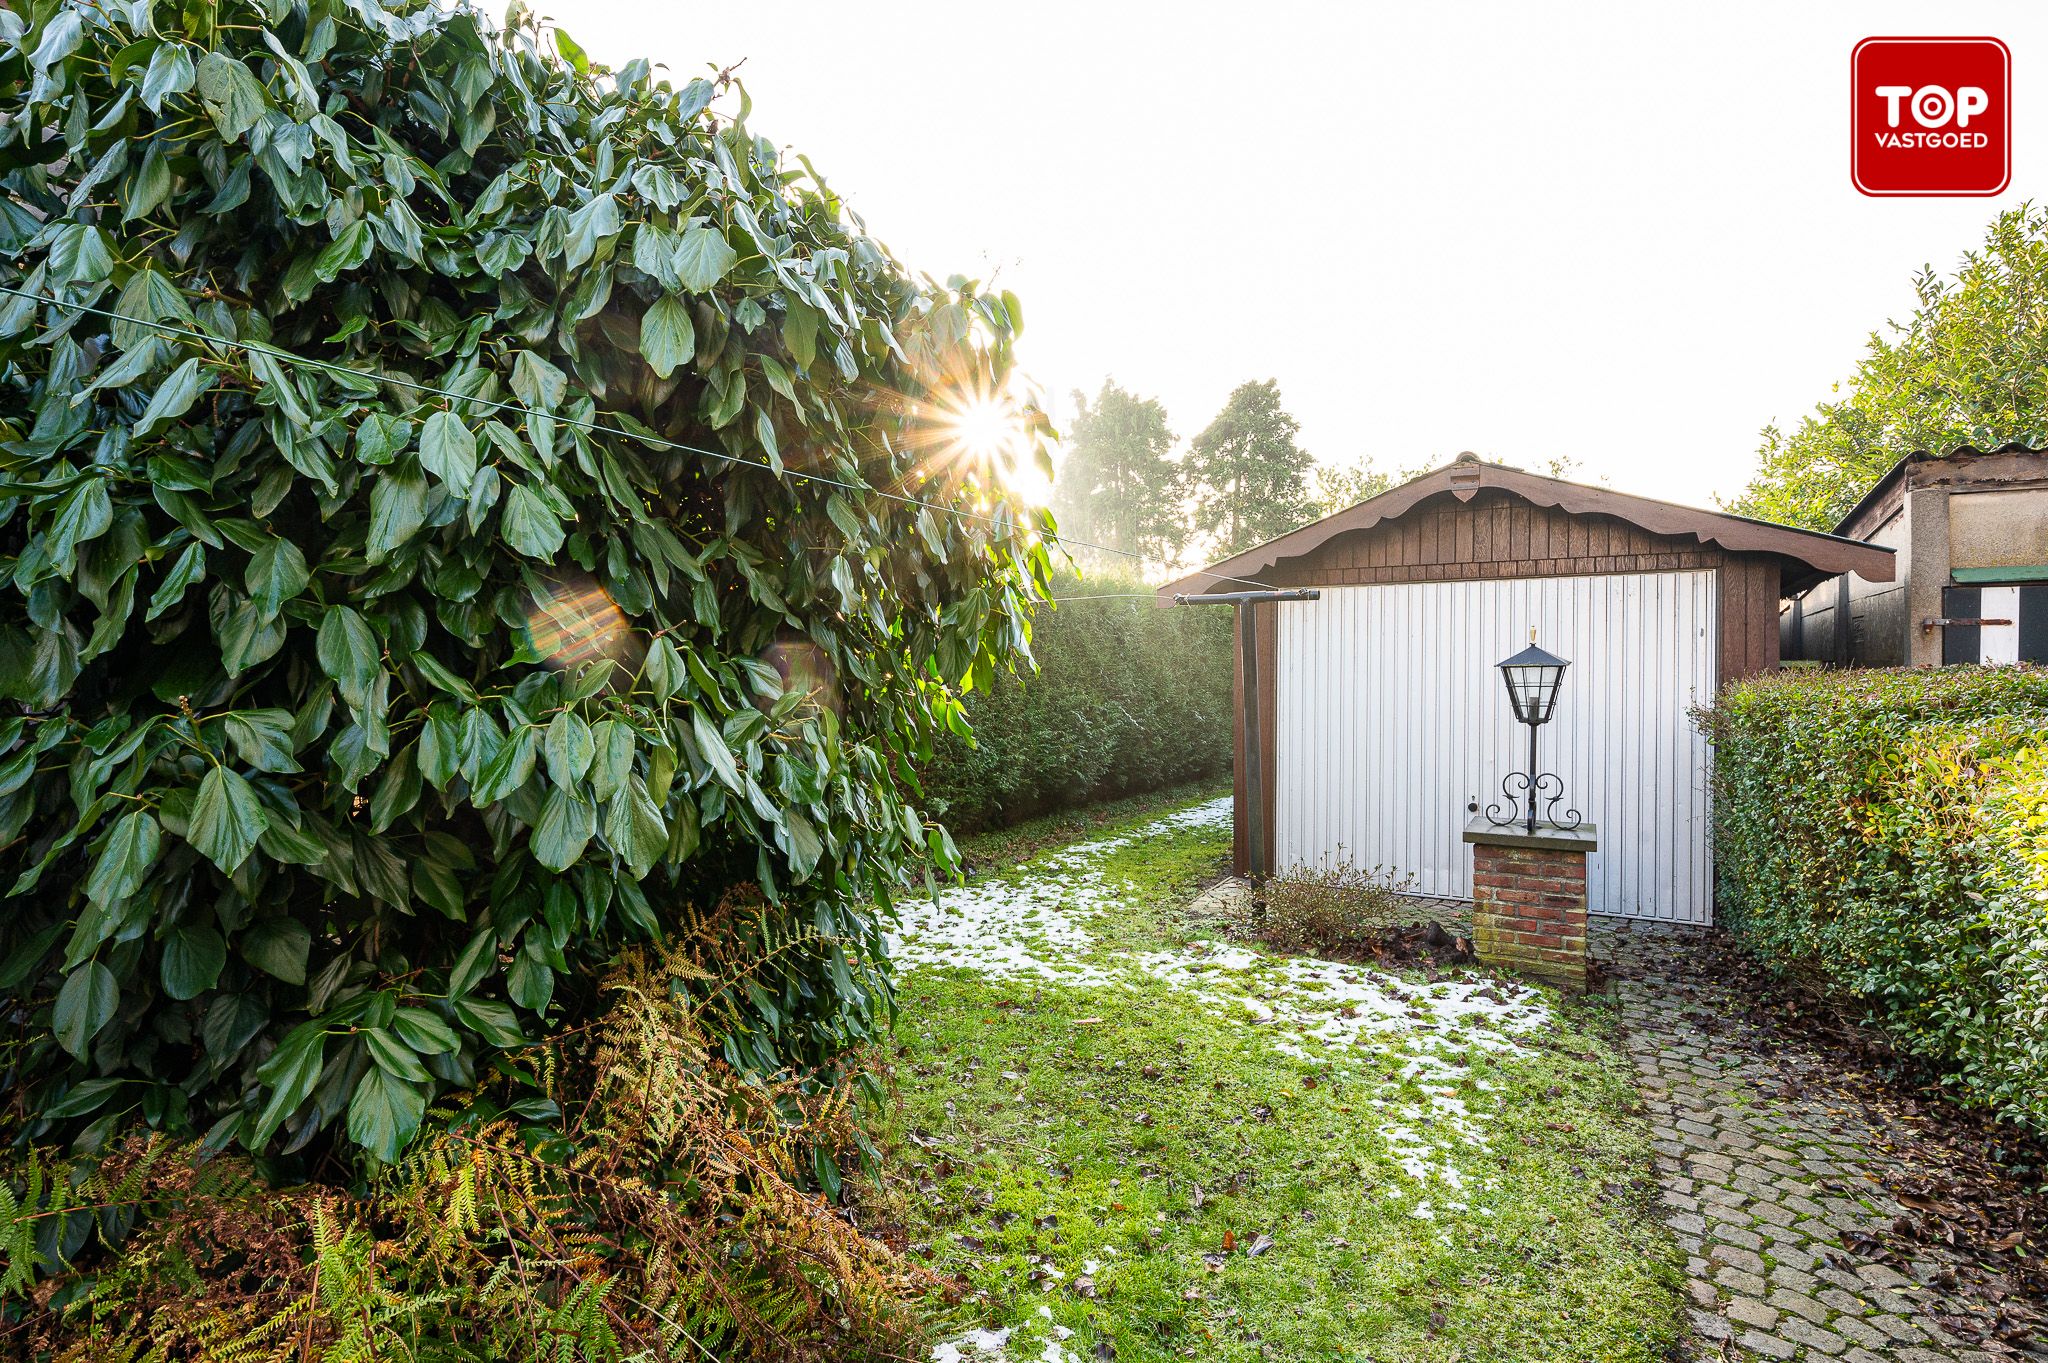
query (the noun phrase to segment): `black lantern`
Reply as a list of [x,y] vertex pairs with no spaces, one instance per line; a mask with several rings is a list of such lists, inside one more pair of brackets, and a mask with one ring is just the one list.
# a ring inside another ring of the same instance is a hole
[[1489,804],[1486,814],[1489,821],[1504,828],[1520,821],[1531,835],[1537,829],[1539,799],[1545,803],[1545,822],[1561,829],[1577,829],[1583,817],[1577,809],[1567,808],[1559,819],[1556,807],[1563,802],[1561,777],[1537,769],[1537,730],[1552,718],[1568,662],[1537,646],[1533,627],[1529,647],[1498,664],[1515,718],[1529,728],[1529,752],[1527,772],[1512,772],[1501,782],[1505,804]]
[[1530,645],[1521,652],[1498,664],[1506,685],[1513,710],[1518,721],[1533,727],[1547,723],[1553,712],[1564,672],[1570,664],[1536,645],[1532,639]]

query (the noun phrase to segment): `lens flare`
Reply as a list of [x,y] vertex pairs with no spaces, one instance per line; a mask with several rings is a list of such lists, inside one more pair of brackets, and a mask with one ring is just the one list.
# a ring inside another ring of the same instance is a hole
[[1043,467],[1029,450],[1019,450],[1012,459],[1006,477],[1007,484],[1013,496],[1029,507],[1044,507],[1051,501],[1054,488],[1052,475]]
[[983,394],[972,394],[948,418],[952,440],[964,453],[980,462],[991,462],[1009,453],[1019,438],[1019,425],[1016,413],[1003,400]]
[[776,671],[781,680],[784,695],[798,697],[796,712],[801,717],[811,717],[821,710],[831,710],[835,715],[843,714],[843,703],[836,678],[836,668],[824,650],[810,641],[798,639],[781,639],[771,644],[762,654],[762,660]]
[[943,391],[923,402],[922,429],[914,439],[930,460],[932,474],[968,474],[1028,505],[1043,505],[1051,495],[1050,477],[1040,465],[1030,417],[1010,393],[975,380]]
[[599,582],[585,574],[578,574],[550,583],[532,598],[527,615],[528,634],[533,653],[553,667],[570,670],[605,658],[625,663],[631,650],[631,627],[622,611]]

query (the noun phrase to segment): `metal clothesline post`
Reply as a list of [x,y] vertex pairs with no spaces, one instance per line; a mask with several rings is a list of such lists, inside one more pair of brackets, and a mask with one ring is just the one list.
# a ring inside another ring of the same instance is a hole
[[1265,885],[1270,869],[1266,864],[1263,800],[1264,774],[1262,770],[1258,698],[1258,672],[1255,605],[1271,602],[1320,600],[1320,590],[1302,589],[1235,592],[1175,596],[1175,606],[1229,604],[1235,608],[1242,662],[1248,865],[1255,913],[1262,918],[1265,910]]

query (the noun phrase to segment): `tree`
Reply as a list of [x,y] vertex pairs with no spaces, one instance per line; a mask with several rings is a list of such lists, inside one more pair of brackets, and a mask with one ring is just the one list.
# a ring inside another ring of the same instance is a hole
[[1193,491],[1193,519],[1197,528],[1214,539],[1215,553],[1229,555],[1297,527],[1313,514],[1315,505],[1306,480],[1314,460],[1295,443],[1298,424],[1282,407],[1276,380],[1243,383],[1233,391],[1221,412],[1192,443],[1183,471]]
[[1369,458],[1347,466],[1317,465],[1314,470],[1313,514],[1319,517],[1328,516],[1379,495],[1395,485],[1397,477],[1373,466]]
[[1064,534],[1155,561],[1171,559],[1185,540],[1186,528],[1179,511],[1178,470],[1169,457],[1174,441],[1164,410],[1156,399],[1136,397],[1107,378],[1091,407],[1083,393],[1074,393],[1076,413],[1064,442],[1065,458],[1059,471],[1053,505]]
[[1774,424],[1763,429],[1759,472],[1729,508],[1745,515],[1830,530],[1899,457],[1919,449],[1941,454],[1965,443],[1988,449],[2013,441],[2039,445],[2048,435],[2048,212],[2028,203],[1996,217],[1980,250],[1967,253],[1952,280],[1925,269],[1915,279],[1917,303],[1913,316],[1887,336],[1874,332],[1843,397],[1822,403],[1789,433]]
[[62,0],[0,13],[0,180],[0,438],[8,483],[0,531],[0,1006],[12,1020],[7,1101],[26,1141],[103,1143],[126,1123],[280,1152],[398,1155],[432,1105],[489,1077],[505,1050],[595,1014],[599,972],[625,947],[716,918],[719,940],[754,963],[745,978],[689,980],[729,1062],[754,1073],[815,1066],[884,1031],[891,1006],[883,925],[894,887],[950,844],[922,825],[901,777],[961,715],[955,685],[986,682],[1024,649],[1052,527],[973,458],[925,460],[924,399],[999,388],[1010,365],[1015,299],[914,281],[827,191],[714,103],[718,82],[657,80],[644,60],[607,72],[515,6],[502,34],[479,11],[409,0],[206,0],[180,8]]

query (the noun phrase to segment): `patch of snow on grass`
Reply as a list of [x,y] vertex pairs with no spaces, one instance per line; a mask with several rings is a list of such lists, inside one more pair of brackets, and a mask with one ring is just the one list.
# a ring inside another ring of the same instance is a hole
[[[891,951],[904,970],[955,967],[992,979],[1030,979],[1082,987],[1137,990],[1158,983],[1185,994],[1215,1018],[1257,1026],[1277,1051],[1301,1060],[1342,1067],[1385,1060],[1384,1047],[1400,1048],[1389,1074],[1411,1090],[1371,1104],[1386,1116],[1381,1130],[1394,1163],[1419,1186],[1455,1191],[1465,1185],[1458,1159],[1487,1143],[1483,1124],[1457,1092],[1469,1082],[1466,1061],[1469,1052],[1514,1053],[1520,1036],[1544,1025],[1550,1016],[1540,993],[1478,974],[1427,983],[1347,962],[1271,955],[1234,944],[1198,940],[1184,948],[1120,955],[1101,950],[1096,924],[1119,907],[1123,887],[1110,881],[1105,864],[1113,852],[1180,830],[1229,827],[1232,803],[1228,797],[1187,808],[1119,836],[1074,845],[1004,874],[945,889],[936,897],[905,904],[900,936]],[[1415,1214],[1433,1214],[1425,1201]]]
[[[997,1330],[975,1329],[958,1338],[940,1343],[933,1350],[930,1363],[1005,1363],[1009,1360],[1008,1345],[1015,1328],[1007,1327]],[[1071,1337],[1073,1330],[1053,1323],[1049,1328],[1053,1336],[1045,1341],[1035,1363],[1078,1363],[1077,1356],[1064,1346],[1063,1341]],[[1049,1309],[1040,1308],[1040,1313],[1049,1323],[1052,1317]]]
[[962,1363],[966,1360],[979,1359],[1001,1360],[1007,1358],[1006,1348],[1013,1328],[1005,1327],[1000,1329],[974,1329],[957,1339],[940,1343],[933,1351],[932,1363]]

